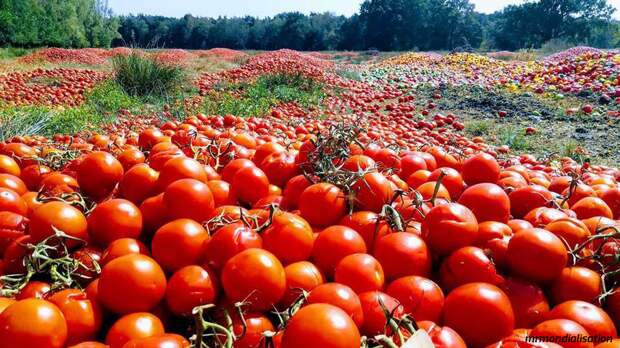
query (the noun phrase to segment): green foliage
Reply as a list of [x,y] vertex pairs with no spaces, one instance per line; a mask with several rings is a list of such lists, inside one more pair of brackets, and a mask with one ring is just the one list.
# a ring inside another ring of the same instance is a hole
[[255,82],[231,85],[220,86],[219,91],[205,99],[204,112],[211,114],[231,114],[241,116],[265,116],[271,109],[279,104],[293,102],[304,108],[308,108],[319,105],[325,96],[323,85],[300,75],[280,74],[260,76]]
[[152,58],[143,56],[138,53],[133,53],[127,56],[120,55],[113,58],[113,62],[114,78],[116,82],[128,95],[142,97],[161,97],[173,95],[182,89],[184,83],[187,79],[186,71],[182,67],[177,65],[160,62]]
[[482,119],[484,120],[475,120],[469,121],[465,123],[465,131],[469,134],[473,136],[488,136],[492,125],[491,121]]
[[23,47],[54,46],[61,47],[109,47],[113,39],[117,38],[119,22],[117,18],[113,18],[106,2],[99,0],[0,0],[0,45],[9,45]]
[[64,134],[73,134],[84,130],[95,129],[102,125],[111,123],[120,109],[129,109],[140,106],[140,101],[127,95],[114,81],[106,81],[97,86],[85,96],[85,103],[75,108],[52,108],[41,106],[20,106],[14,107],[0,106],[0,141],[16,135],[30,135],[39,134],[43,135]]
[[532,149],[532,145],[529,137],[525,135],[525,133],[522,128],[517,127],[513,126],[502,127],[497,135],[497,140],[499,144],[509,146],[512,151],[520,152],[523,151],[528,151]]
[[19,57],[23,56],[29,53],[31,51],[30,50],[23,48],[12,47],[8,47],[6,48],[0,48],[0,59],[7,59]]
[[617,43],[600,39],[615,28],[611,25],[611,16],[615,10],[608,4],[607,0],[539,0],[537,1],[530,1],[520,5],[512,5],[491,16],[490,36],[496,48],[513,50],[526,47],[538,48],[553,39],[562,39],[573,45],[583,43],[587,43],[594,38],[598,37],[593,44],[611,45]]

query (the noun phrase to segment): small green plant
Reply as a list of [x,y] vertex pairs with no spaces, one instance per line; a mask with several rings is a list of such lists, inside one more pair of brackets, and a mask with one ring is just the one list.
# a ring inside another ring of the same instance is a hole
[[492,122],[488,120],[472,120],[465,123],[465,131],[469,134],[474,136],[478,136],[489,135],[489,131],[491,127]]
[[509,127],[502,128],[497,135],[497,139],[500,144],[509,146],[513,151],[526,151],[532,148],[531,140],[527,137],[522,129],[512,126],[507,126]]
[[21,110],[13,108],[0,110],[0,141],[3,141],[12,137],[20,135],[32,135],[44,133],[46,126],[52,115],[49,111],[42,108],[33,108],[35,107]]
[[129,96],[144,97],[162,97],[172,95],[180,91],[187,79],[187,73],[183,67],[158,61],[152,58],[144,56],[138,53],[133,53],[127,56],[119,55],[113,59],[114,80]]
[[21,57],[29,53],[31,50],[25,48],[11,47],[8,47],[4,48],[0,48],[0,59],[9,59],[14,58]]

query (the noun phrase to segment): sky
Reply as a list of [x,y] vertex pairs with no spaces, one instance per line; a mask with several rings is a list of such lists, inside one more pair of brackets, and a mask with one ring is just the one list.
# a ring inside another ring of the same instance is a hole
[[[109,0],[110,6],[116,14],[147,14],[180,17],[188,13],[197,16],[211,17],[226,16],[232,17],[249,15],[259,17],[272,16],[281,12],[296,11],[302,12],[307,14],[311,12],[331,12],[349,16],[357,12],[363,0]],[[523,0],[470,0],[476,7],[477,12],[491,13],[511,4],[518,4],[524,2]],[[620,19],[620,0],[608,0],[608,2],[618,9],[615,14],[616,18]]]

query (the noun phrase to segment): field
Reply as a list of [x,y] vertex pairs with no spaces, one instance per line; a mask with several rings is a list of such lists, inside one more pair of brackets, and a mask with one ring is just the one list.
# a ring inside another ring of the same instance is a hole
[[616,329],[620,322],[620,231],[620,52],[577,47],[546,56],[529,53],[421,53],[254,51],[215,49],[206,51],[117,49],[0,49],[0,347],[146,348],[154,347],[299,348],[420,347],[418,330],[437,347],[558,347],[543,338],[552,336],[589,337],[590,341],[560,345],[565,347],[602,348],[620,347]]

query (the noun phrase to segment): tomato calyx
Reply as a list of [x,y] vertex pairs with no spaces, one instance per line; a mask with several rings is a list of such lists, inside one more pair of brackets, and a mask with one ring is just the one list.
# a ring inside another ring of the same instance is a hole
[[93,274],[97,275],[101,272],[101,268],[96,260],[91,259],[92,267],[85,264],[71,255],[67,242],[77,243],[79,245],[86,245],[85,241],[67,234],[53,227],[55,234],[48,237],[36,245],[32,244],[25,245],[29,252],[23,261],[26,269],[26,273],[5,275],[0,277],[0,296],[5,297],[13,297],[19,293],[33,278],[42,278],[50,280],[50,287],[51,291],[55,291],[70,288],[80,288],[82,281],[93,279],[87,274]]

